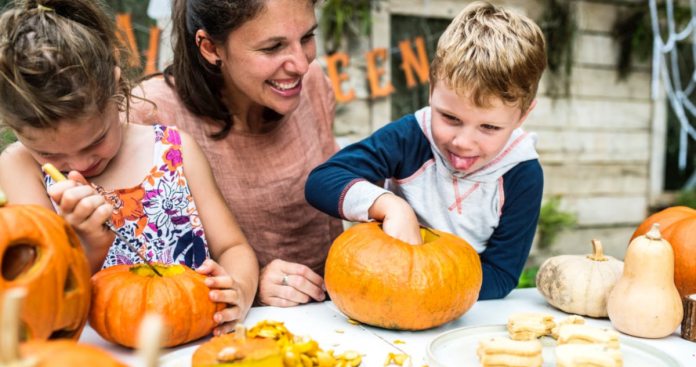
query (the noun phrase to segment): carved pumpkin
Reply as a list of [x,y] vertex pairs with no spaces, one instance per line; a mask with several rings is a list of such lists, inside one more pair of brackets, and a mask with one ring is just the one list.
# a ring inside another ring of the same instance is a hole
[[26,288],[28,293],[21,314],[20,339],[25,340],[35,339],[42,340],[61,338],[78,339],[85,325],[90,306],[90,272],[89,265],[79,241],[72,228],[57,214],[47,209],[34,205],[10,205],[0,208],[0,257],[1,269],[0,290],[21,287]]
[[212,338],[209,342],[203,344],[193,353],[191,367],[204,367],[221,366],[232,367],[236,366],[245,367],[283,367],[283,359],[280,348],[274,339],[261,337],[255,338],[247,338],[247,329],[238,323],[236,332],[232,334],[227,334]]
[[604,256],[601,241],[592,239],[593,255],[561,255],[547,259],[540,267],[536,277],[537,289],[551,305],[567,313],[595,317],[607,317],[607,302],[610,294],[623,272],[623,262],[610,256]]
[[152,312],[162,316],[164,328],[167,332],[162,341],[162,347],[172,347],[195,340],[209,334],[217,324],[213,319],[214,313],[225,308],[223,303],[212,302],[209,298],[210,289],[204,284],[205,276],[197,273],[184,265],[173,265],[153,264],[163,276],[159,277],[146,265],[118,265],[104,269],[92,277],[92,306],[89,316],[90,325],[103,338],[108,341],[133,348],[136,344],[137,328],[146,312]]
[[410,330],[421,330],[436,327],[458,318],[470,309],[477,299],[482,283],[482,270],[479,256],[471,246],[459,237],[432,229],[420,228],[424,245],[411,245],[387,235],[382,229],[379,222],[356,224],[336,239],[331,247],[326,264],[325,277],[326,286],[333,302],[347,316],[360,322],[389,329]]
[[675,261],[674,268],[674,279],[681,298],[696,293],[696,210],[686,207],[681,206],[679,207],[672,207],[655,214],[644,221],[638,228],[632,236],[632,240],[641,235],[643,235],[649,231],[653,223],[659,223],[662,237],[671,244],[674,254]]

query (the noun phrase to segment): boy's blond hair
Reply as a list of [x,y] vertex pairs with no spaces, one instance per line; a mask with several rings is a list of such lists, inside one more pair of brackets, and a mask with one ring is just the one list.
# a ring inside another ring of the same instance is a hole
[[475,2],[466,7],[451,23],[439,40],[436,52],[430,68],[430,80],[432,87],[441,80],[462,98],[470,98],[477,107],[485,108],[490,106],[490,97],[498,97],[505,103],[518,105],[524,114],[535,98],[540,78],[547,64],[544,37],[539,27],[529,18],[506,9],[482,2]]

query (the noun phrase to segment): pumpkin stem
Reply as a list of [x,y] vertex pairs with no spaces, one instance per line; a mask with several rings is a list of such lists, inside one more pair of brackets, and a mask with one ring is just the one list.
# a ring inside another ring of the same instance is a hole
[[21,306],[27,292],[25,288],[13,288],[6,290],[3,298],[2,315],[2,328],[0,332],[0,365],[5,366],[17,366],[28,367],[36,365],[37,360],[21,360],[19,354],[19,344],[20,314]]
[[235,333],[234,340],[237,341],[246,341],[247,337],[247,330],[246,326],[241,323],[237,323]]
[[660,227],[659,223],[654,223],[651,228],[649,232],[644,236],[650,240],[654,240],[658,241],[663,239],[662,238],[659,228]]
[[158,367],[158,362],[159,352],[163,331],[162,319],[159,315],[152,313],[148,313],[144,317],[139,329],[138,344],[138,354],[143,362],[145,367]]
[[587,256],[588,259],[596,261],[608,261],[608,260],[603,254],[603,247],[600,240],[598,239],[592,239],[591,241],[593,248],[593,254]]
[[7,200],[6,196],[0,187],[0,207],[6,206]]

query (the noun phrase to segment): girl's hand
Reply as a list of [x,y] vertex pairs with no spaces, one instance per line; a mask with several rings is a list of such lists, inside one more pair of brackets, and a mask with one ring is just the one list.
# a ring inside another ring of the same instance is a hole
[[[265,305],[281,307],[288,307],[297,305],[307,303],[312,299],[322,301],[326,298],[324,293],[326,289],[323,278],[304,265],[282,261],[279,259],[274,260],[261,270],[260,275],[258,301],[261,305]],[[286,284],[283,284],[284,277]]]
[[[80,238],[87,244],[104,241],[92,241],[104,236],[107,232],[103,226],[112,213],[113,209],[97,191],[92,188],[81,174],[75,171],[70,172],[66,181],[57,182],[48,189],[48,193],[51,198],[58,206],[58,214],[69,224],[74,228]],[[113,242],[113,237],[110,241],[106,241],[109,245]]]
[[217,336],[234,331],[237,323],[243,321],[250,308],[243,305],[250,304],[246,301],[246,296],[231,276],[229,276],[225,269],[212,259],[206,259],[202,265],[195,270],[200,274],[209,275],[204,284],[211,289],[209,296],[211,301],[227,304],[227,308],[214,314],[214,321],[221,324],[213,330],[213,334]]

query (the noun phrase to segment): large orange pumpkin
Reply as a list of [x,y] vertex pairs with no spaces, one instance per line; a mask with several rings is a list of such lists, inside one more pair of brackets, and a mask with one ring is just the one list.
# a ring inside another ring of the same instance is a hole
[[72,228],[57,214],[47,209],[34,205],[11,205],[0,208],[0,259],[1,267],[0,292],[10,288],[23,287],[28,291],[21,314],[21,340],[37,339],[42,340],[61,338],[78,339],[86,323],[90,302],[90,272],[89,265],[79,241]]
[[389,329],[410,330],[421,330],[436,327],[458,318],[470,309],[477,299],[482,283],[482,270],[479,256],[471,246],[459,237],[432,229],[421,228],[424,245],[411,245],[387,235],[382,229],[380,223],[373,222],[355,225],[336,239],[331,247],[326,264],[325,279],[327,290],[334,304],[349,317],[364,323]]
[[634,233],[631,240],[648,232],[653,223],[659,223],[662,237],[670,243],[673,249],[675,262],[674,267],[674,273],[675,283],[682,299],[684,296],[696,293],[696,210],[683,206],[679,206],[666,209],[651,216],[642,223]]
[[146,265],[117,265],[100,271],[92,277],[92,306],[89,316],[90,325],[103,339],[129,347],[136,347],[138,327],[147,311],[158,314],[162,317],[163,326],[166,332],[162,339],[162,347],[172,347],[195,340],[209,334],[217,324],[213,319],[214,313],[225,308],[223,303],[212,302],[209,297],[210,290],[204,283],[206,276],[197,273],[184,265],[166,265],[154,263],[154,265],[163,276],[159,277]]

